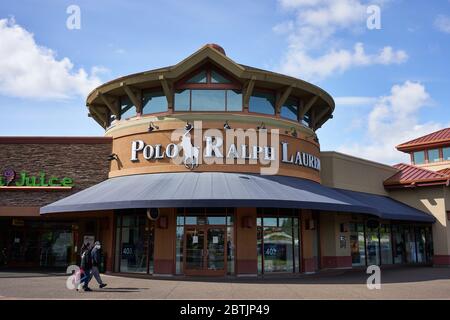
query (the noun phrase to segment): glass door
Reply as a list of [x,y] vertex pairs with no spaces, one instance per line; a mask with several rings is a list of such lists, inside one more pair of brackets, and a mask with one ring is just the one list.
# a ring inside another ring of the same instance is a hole
[[204,269],[204,253],[205,245],[204,230],[201,228],[187,228],[185,233],[186,237],[185,246],[185,265],[186,273],[192,272],[199,271]]
[[185,236],[184,273],[187,275],[226,275],[226,258],[227,254],[226,243],[226,228],[221,226],[193,226],[185,228]]

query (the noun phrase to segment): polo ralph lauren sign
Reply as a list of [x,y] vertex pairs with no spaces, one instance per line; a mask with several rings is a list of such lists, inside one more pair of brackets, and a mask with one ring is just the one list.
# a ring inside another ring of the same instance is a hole
[[284,141],[279,142],[278,132],[271,132],[270,144],[267,131],[260,132],[248,130],[225,130],[226,140],[229,143],[224,143],[224,139],[220,130],[215,130],[214,135],[198,130],[202,138],[197,144],[192,142],[190,133],[193,128],[189,123],[185,128],[184,132],[172,135],[172,143],[164,144],[152,144],[142,140],[133,140],[131,143],[131,153],[130,160],[133,162],[139,162],[142,158],[147,161],[155,161],[165,159],[170,159],[175,162],[183,165],[190,170],[194,169],[200,164],[241,164],[246,161],[249,164],[258,164],[268,166],[281,163],[297,166],[309,168],[320,171],[320,159],[312,154],[298,150],[294,152],[289,153],[289,143]]

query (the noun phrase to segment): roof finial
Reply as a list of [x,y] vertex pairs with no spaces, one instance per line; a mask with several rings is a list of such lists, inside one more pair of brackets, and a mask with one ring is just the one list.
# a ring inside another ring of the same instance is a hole
[[219,45],[214,43],[210,43],[205,45],[205,46],[212,48],[218,51],[224,55],[226,55],[225,50]]

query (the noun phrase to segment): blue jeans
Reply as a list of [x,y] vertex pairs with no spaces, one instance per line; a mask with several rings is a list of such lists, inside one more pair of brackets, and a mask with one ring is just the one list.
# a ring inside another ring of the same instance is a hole
[[92,277],[91,273],[91,269],[86,269],[85,268],[84,273],[80,280],[80,284],[82,284],[83,289],[85,289],[87,288],[90,281]]

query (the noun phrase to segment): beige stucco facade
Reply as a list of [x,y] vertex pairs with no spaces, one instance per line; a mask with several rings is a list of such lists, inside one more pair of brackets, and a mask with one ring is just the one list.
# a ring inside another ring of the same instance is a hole
[[383,185],[383,181],[389,177],[395,174],[398,170],[390,166],[363,159],[351,156],[341,153],[333,151],[321,151],[321,176],[322,184],[331,187],[382,195],[389,195]]

